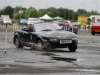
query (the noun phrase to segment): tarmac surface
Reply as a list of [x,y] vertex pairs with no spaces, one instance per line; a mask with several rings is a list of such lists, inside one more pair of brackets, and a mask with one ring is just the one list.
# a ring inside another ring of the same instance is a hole
[[[100,75],[100,35],[97,35],[93,36],[88,32],[87,34],[87,31],[82,32],[77,35],[78,37],[78,48],[76,52],[69,52],[69,50],[67,48],[57,49],[49,51],[45,51],[33,50],[32,51],[30,47],[25,47],[21,49],[17,49],[13,43],[13,32],[11,31],[8,32],[7,39],[7,46],[5,49],[5,32],[1,30],[0,33],[0,75]],[[0,28],[4,30],[6,29]],[[6,54],[5,52],[6,50]]]

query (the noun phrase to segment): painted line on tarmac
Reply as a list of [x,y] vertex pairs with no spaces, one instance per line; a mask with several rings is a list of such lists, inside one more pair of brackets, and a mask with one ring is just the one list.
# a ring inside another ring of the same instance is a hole
[[88,41],[82,40],[78,40],[78,43],[90,43]]

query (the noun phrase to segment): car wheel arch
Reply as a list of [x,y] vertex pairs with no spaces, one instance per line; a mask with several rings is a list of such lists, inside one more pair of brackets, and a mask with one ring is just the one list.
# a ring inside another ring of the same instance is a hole
[[15,34],[13,41],[14,39],[14,45],[15,43],[15,39],[19,37],[16,35]]
[[67,48],[71,51],[69,52],[75,52],[77,49],[77,44],[76,46],[69,47]]
[[40,39],[42,41],[40,37],[37,38],[35,43],[37,43]]
[[[17,48],[23,48],[23,45],[20,39],[16,34],[14,38],[14,43],[16,45],[16,40],[17,40],[17,43],[19,43],[19,44],[17,44],[17,46],[16,46]],[[19,42],[18,42],[19,41]]]
[[19,36],[17,35],[15,35],[14,38],[14,45],[15,43],[15,39],[18,38],[19,38],[19,40],[21,43],[22,45],[22,43]]

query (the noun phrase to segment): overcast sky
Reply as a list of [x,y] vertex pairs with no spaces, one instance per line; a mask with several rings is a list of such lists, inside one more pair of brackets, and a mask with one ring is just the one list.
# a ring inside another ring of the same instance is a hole
[[70,9],[74,9],[74,11],[77,11],[77,9],[84,9],[85,7],[85,10],[89,11],[93,10],[97,11],[97,7],[98,8],[98,12],[100,12],[100,8],[99,10],[100,5],[98,4],[100,4],[100,0],[0,0],[0,9],[1,9],[6,6],[8,6],[8,5],[13,7],[20,6],[28,8],[31,6],[36,8],[37,9],[39,8],[37,7],[42,8],[46,8],[53,7],[57,8],[62,7]]

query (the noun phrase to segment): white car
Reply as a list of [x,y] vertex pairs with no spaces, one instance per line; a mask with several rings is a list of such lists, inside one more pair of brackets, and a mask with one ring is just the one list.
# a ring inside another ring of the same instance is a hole
[[28,24],[32,25],[33,24],[39,22],[43,22],[43,20],[41,20],[38,18],[28,18],[27,23]]
[[27,23],[28,24],[32,24],[30,25],[34,24],[35,21],[33,20],[36,18],[28,18]]
[[3,20],[3,24],[7,24],[11,25],[12,23],[11,19],[9,18],[4,18]]

